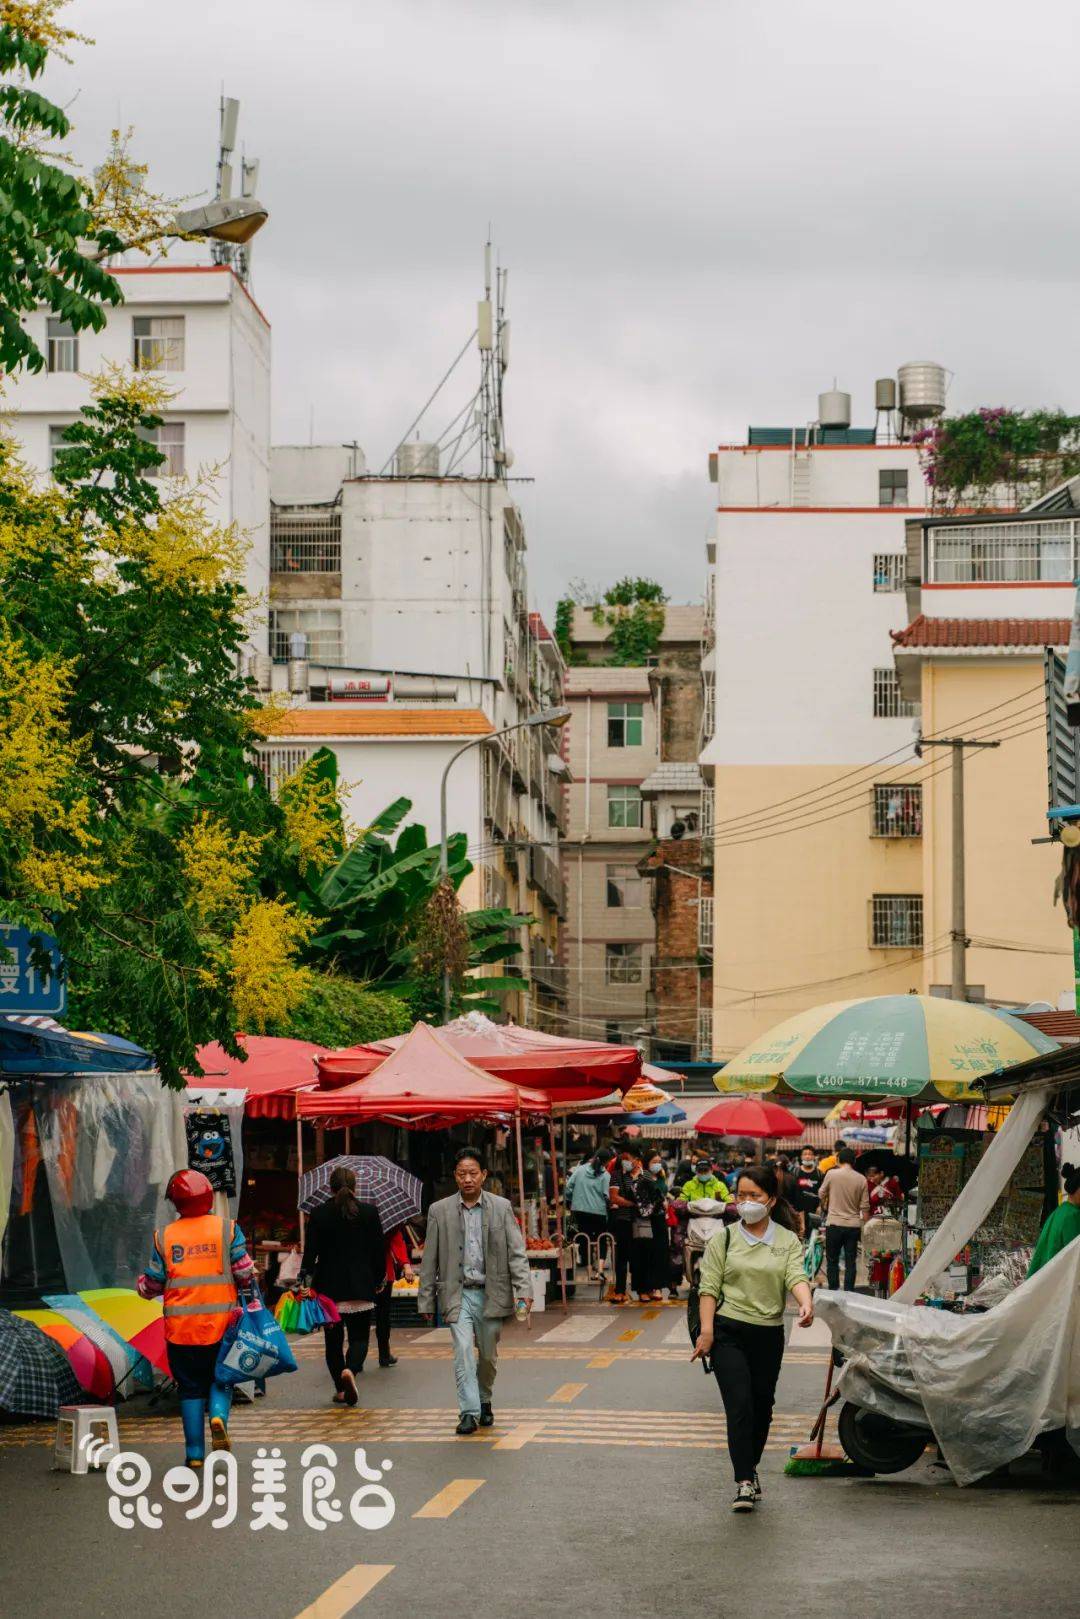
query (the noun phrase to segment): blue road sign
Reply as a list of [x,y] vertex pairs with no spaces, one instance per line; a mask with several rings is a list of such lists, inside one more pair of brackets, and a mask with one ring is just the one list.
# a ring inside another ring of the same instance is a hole
[[[56,941],[49,935],[33,932],[23,927],[0,923],[0,1014],[35,1014],[61,1016],[66,1010],[66,983],[61,974],[62,959]],[[42,965],[43,956],[51,963],[51,971]]]

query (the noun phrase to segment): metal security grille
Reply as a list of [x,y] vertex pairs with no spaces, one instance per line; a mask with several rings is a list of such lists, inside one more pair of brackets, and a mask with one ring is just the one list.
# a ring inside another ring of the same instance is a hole
[[919,713],[919,704],[910,702],[901,695],[897,671],[893,668],[875,668],[873,672],[873,716],[883,718],[911,717]]
[[703,836],[710,836],[714,833],[715,821],[715,789],[711,787],[706,787],[702,790],[701,801],[701,831]]
[[871,904],[871,942],[874,947],[889,948],[904,948],[921,947],[923,943],[923,899],[921,895],[874,895]]
[[712,951],[714,943],[714,899],[710,896],[702,896],[700,900],[699,913],[698,943],[701,950]]
[[308,637],[307,656],[310,663],[340,666],[342,659],[341,611],[334,609],[272,609],[270,615],[270,649],[273,660],[278,663],[289,662],[289,638],[294,632],[301,631]]
[[606,948],[605,963],[607,984],[639,984],[642,980],[642,954],[641,945],[636,943],[609,943]]
[[993,523],[932,529],[927,542],[927,580],[932,583],[960,583],[1070,581],[1077,573],[1077,522],[1073,519],[1007,523]]
[[708,1061],[712,1054],[712,1009],[700,1009],[697,1015],[697,1047],[696,1056],[698,1061]]
[[873,834],[878,837],[919,838],[922,834],[922,785],[876,784],[873,789]]
[[708,675],[704,678],[703,691],[703,704],[701,729],[703,742],[711,740],[715,733],[716,707],[716,690],[714,680]]
[[310,746],[288,746],[265,746],[257,749],[257,757],[260,771],[271,797],[276,798],[282,784],[288,777],[296,772],[316,751]]
[[270,517],[271,571],[289,573],[339,573],[341,568],[341,512],[339,507],[331,508],[274,507]]
[[890,593],[902,591],[905,583],[906,565],[906,557],[904,552],[875,554],[873,568],[873,586],[875,593]]

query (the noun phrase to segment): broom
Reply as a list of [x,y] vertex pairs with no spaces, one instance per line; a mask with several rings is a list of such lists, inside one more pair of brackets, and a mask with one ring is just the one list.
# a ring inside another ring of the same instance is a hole
[[823,1443],[828,1411],[839,1397],[839,1390],[833,1393],[834,1356],[830,1353],[824,1400],[807,1443],[802,1446],[792,1448],[784,1470],[786,1476],[829,1476],[859,1474],[863,1471],[850,1459],[839,1445]]

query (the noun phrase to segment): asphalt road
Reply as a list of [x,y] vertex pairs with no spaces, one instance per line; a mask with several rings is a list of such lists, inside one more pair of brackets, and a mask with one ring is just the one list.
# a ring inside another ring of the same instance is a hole
[[[853,1610],[863,1619],[893,1619],[910,1608],[938,1619],[994,1619],[1040,1606],[1075,1613],[1077,1498],[1034,1477],[960,1491],[928,1460],[894,1478],[787,1479],[782,1474],[789,1446],[805,1437],[821,1397],[826,1367],[824,1347],[796,1331],[786,1357],[773,1436],[761,1470],[766,1498],[754,1515],[734,1516],[719,1394],[680,1344],[682,1310],[577,1305],[566,1324],[552,1311],[504,1334],[494,1429],[459,1440],[446,1334],[397,1332],[398,1367],[364,1371],[357,1411],[332,1408],[319,1341],[302,1341],[300,1373],[270,1382],[268,1398],[233,1413],[240,1510],[229,1527],[186,1521],[185,1506],[164,1498],[161,1478],[182,1455],[176,1415],[131,1403],[121,1414],[121,1442],[145,1457],[153,1475],[146,1497],[162,1506],[161,1529],[113,1524],[104,1474],[76,1477],[51,1471],[51,1431],[44,1425],[0,1431],[0,1610],[7,1619],[158,1614],[168,1619],[204,1619],[219,1612],[268,1619],[483,1615],[487,1619],[586,1614],[592,1619],[702,1611],[759,1619],[775,1611],[831,1619]],[[333,1445],[342,1520],[319,1530],[304,1522],[300,1456],[311,1443]],[[252,1529],[252,1464],[260,1447],[284,1457],[286,1529]],[[396,1508],[385,1528],[362,1529],[348,1515],[359,1445],[370,1469],[393,1463],[383,1477]]]

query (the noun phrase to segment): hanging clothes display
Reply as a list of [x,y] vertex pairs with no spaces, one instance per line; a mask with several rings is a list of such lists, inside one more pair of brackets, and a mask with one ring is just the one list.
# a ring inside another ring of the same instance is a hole
[[233,1195],[236,1191],[236,1177],[229,1120],[223,1111],[207,1108],[188,1109],[185,1120],[188,1146],[188,1166],[200,1171],[206,1176],[214,1190]]

